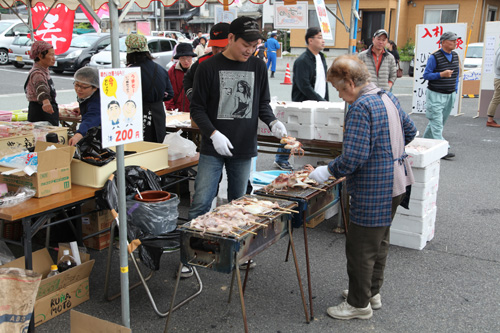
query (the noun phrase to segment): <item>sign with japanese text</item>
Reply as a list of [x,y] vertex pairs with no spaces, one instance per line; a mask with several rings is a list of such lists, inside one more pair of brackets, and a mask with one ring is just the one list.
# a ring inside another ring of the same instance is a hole
[[[487,117],[487,110],[495,92],[495,78],[496,58],[498,54],[500,54],[500,21],[485,22],[484,39],[483,62],[480,83],[479,106],[478,117]],[[497,110],[497,117],[499,112]]]
[[[414,82],[412,112],[419,113],[425,113],[426,109],[426,101],[427,81],[423,77],[426,65],[430,55],[441,47],[440,38],[443,33],[449,31],[455,32],[458,36],[456,49],[454,51],[458,54],[460,61],[460,70],[459,77],[463,77],[463,60],[465,56],[465,47],[464,40],[466,36],[467,28],[467,23],[456,23],[452,24],[429,24],[417,25],[416,32],[416,46],[414,62]],[[453,115],[458,114],[461,97],[461,80],[459,84],[455,106],[451,113]]]
[[325,4],[324,0],[314,0],[314,3],[319,23],[322,32],[323,38],[323,39],[328,40],[332,40],[333,36]]
[[31,10],[32,15],[33,29],[37,29],[34,33],[34,40],[42,40],[52,44],[56,55],[60,55],[68,50],[70,46],[72,38],[75,12],[70,10],[63,4],[58,4],[47,13],[50,9],[42,3],[37,3]]
[[101,109],[102,147],[110,147],[134,142],[143,141],[143,116],[142,101],[141,78],[140,68],[130,67],[132,68],[121,68],[117,69],[113,68],[99,70]]
[[218,5],[214,7],[215,9],[215,13],[214,17],[215,19],[215,24],[223,22],[227,23],[231,23],[232,21],[238,17],[237,14],[237,8],[233,7],[229,8],[229,10],[225,11],[224,12],[224,8],[222,5]]
[[308,1],[299,1],[294,5],[285,5],[283,1],[276,1],[274,7],[274,27],[277,29],[308,29]]

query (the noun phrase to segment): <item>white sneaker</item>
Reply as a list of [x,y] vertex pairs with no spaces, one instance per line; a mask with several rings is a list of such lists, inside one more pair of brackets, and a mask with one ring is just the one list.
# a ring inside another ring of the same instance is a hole
[[192,276],[193,276],[194,273],[192,268],[189,266],[183,265],[181,270],[180,277],[183,278],[188,278]]
[[[370,298],[370,303],[371,307],[373,310],[377,310],[381,308],[382,306],[380,293],[377,294]],[[343,290],[342,295],[345,298],[343,299],[347,299],[348,295],[348,290]]]
[[356,308],[348,304],[346,300],[344,302],[338,305],[339,306],[329,307],[327,310],[328,315],[336,319],[346,320],[355,319],[362,319],[366,320],[372,318],[373,312],[370,304],[364,308]]

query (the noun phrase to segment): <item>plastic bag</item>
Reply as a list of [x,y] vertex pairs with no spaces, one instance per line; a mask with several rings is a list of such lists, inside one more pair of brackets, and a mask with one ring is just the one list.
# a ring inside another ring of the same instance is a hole
[[30,152],[27,150],[23,150],[23,151],[4,156],[0,158],[0,165],[11,168],[23,170],[29,175],[33,174],[37,171],[38,161],[38,157],[36,152]]
[[16,259],[15,257],[4,241],[0,241],[0,265],[3,265],[7,263]]
[[14,206],[24,202],[28,200],[33,197],[36,193],[37,192],[33,189],[26,187],[19,187],[17,191],[15,193],[11,192],[8,192],[4,195],[0,197],[0,208],[5,208]]
[[116,153],[112,150],[108,148],[102,148],[101,139],[101,127],[93,127],[87,131],[87,134],[77,143],[76,147],[75,158],[87,163],[98,166],[102,166],[107,164],[115,159]]
[[130,220],[130,223],[138,227],[146,233],[156,236],[164,235],[176,229],[178,214],[178,206],[180,201],[177,195],[171,192],[171,197],[169,200],[158,202],[143,202],[132,199],[127,200],[127,215]]
[[182,137],[181,138],[182,130],[176,131],[178,132],[167,134],[162,144],[169,144],[168,153],[168,160],[174,160],[186,157],[191,157],[196,155],[196,150],[197,148],[194,142],[191,141]]

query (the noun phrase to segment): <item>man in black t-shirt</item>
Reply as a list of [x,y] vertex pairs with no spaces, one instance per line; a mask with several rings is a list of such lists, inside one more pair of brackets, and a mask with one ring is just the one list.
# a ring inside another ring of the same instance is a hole
[[227,169],[228,183],[228,200],[231,201],[245,194],[250,173],[251,159],[257,155],[257,125],[259,119],[268,125],[275,136],[280,138],[286,134],[286,128],[274,115],[269,104],[270,100],[269,85],[266,67],[263,61],[252,56],[258,43],[258,39],[262,38],[257,21],[248,17],[240,17],[231,22],[228,38],[228,49],[201,63],[196,71],[190,108],[192,117],[200,129],[202,136],[198,172],[195,183],[195,193],[189,213],[189,219],[193,219],[209,211],[217,191],[217,187],[223,167]]

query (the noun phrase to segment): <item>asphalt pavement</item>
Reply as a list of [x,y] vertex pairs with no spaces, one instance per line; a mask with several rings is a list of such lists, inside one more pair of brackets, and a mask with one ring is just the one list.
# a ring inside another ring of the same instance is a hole
[[[381,292],[383,307],[375,312],[371,319],[344,321],[331,319],[326,313],[326,309],[343,301],[341,293],[348,285],[345,254],[345,235],[331,232],[337,222],[336,216],[308,230],[308,239],[311,261],[314,313],[314,320],[308,324],[305,320],[293,261],[284,262],[288,242],[285,238],[255,257],[257,265],[250,273],[245,296],[249,332],[500,332],[500,323],[497,312],[500,296],[500,271],[498,237],[500,233],[500,214],[498,177],[500,130],[486,127],[484,118],[476,118],[478,99],[462,99],[462,116],[450,117],[443,133],[457,156],[452,160],[441,160],[435,237],[420,251],[391,245],[385,273],[385,282]],[[203,283],[203,293],[172,314],[169,332],[243,332],[243,324],[238,296],[234,292],[231,302],[227,303],[232,275],[199,268],[199,272]],[[103,299],[104,281],[107,251],[91,251],[91,257],[97,260],[90,278],[90,300],[78,306],[75,310],[117,323],[121,323],[120,298],[110,302]],[[153,311],[142,288],[130,291],[131,327],[134,332],[162,332],[167,319],[158,317]],[[179,254],[163,254],[161,268],[150,280],[150,287],[162,311],[166,311],[171,298]],[[396,83],[394,91],[405,110],[411,110],[412,92],[412,79],[405,76]],[[69,332],[70,321],[68,312],[40,326],[36,332]],[[283,86],[284,72],[279,73],[270,83],[271,94],[281,100],[289,101],[291,86]],[[294,235],[303,284],[306,284],[303,229],[296,229]],[[181,280],[178,300],[196,290],[195,278]],[[273,155],[260,154],[257,161],[257,170],[272,170]],[[119,275],[118,252],[114,253],[112,290],[119,290]],[[411,114],[419,130],[422,134],[428,121],[423,114]],[[338,94],[330,87],[331,100],[338,100]],[[130,281],[137,281],[137,276],[131,267]],[[8,99],[0,95],[0,104]],[[71,93],[68,87],[67,98],[71,101]],[[184,214],[186,210],[185,204],[180,211]],[[299,165],[301,160],[295,159],[294,164]]]

